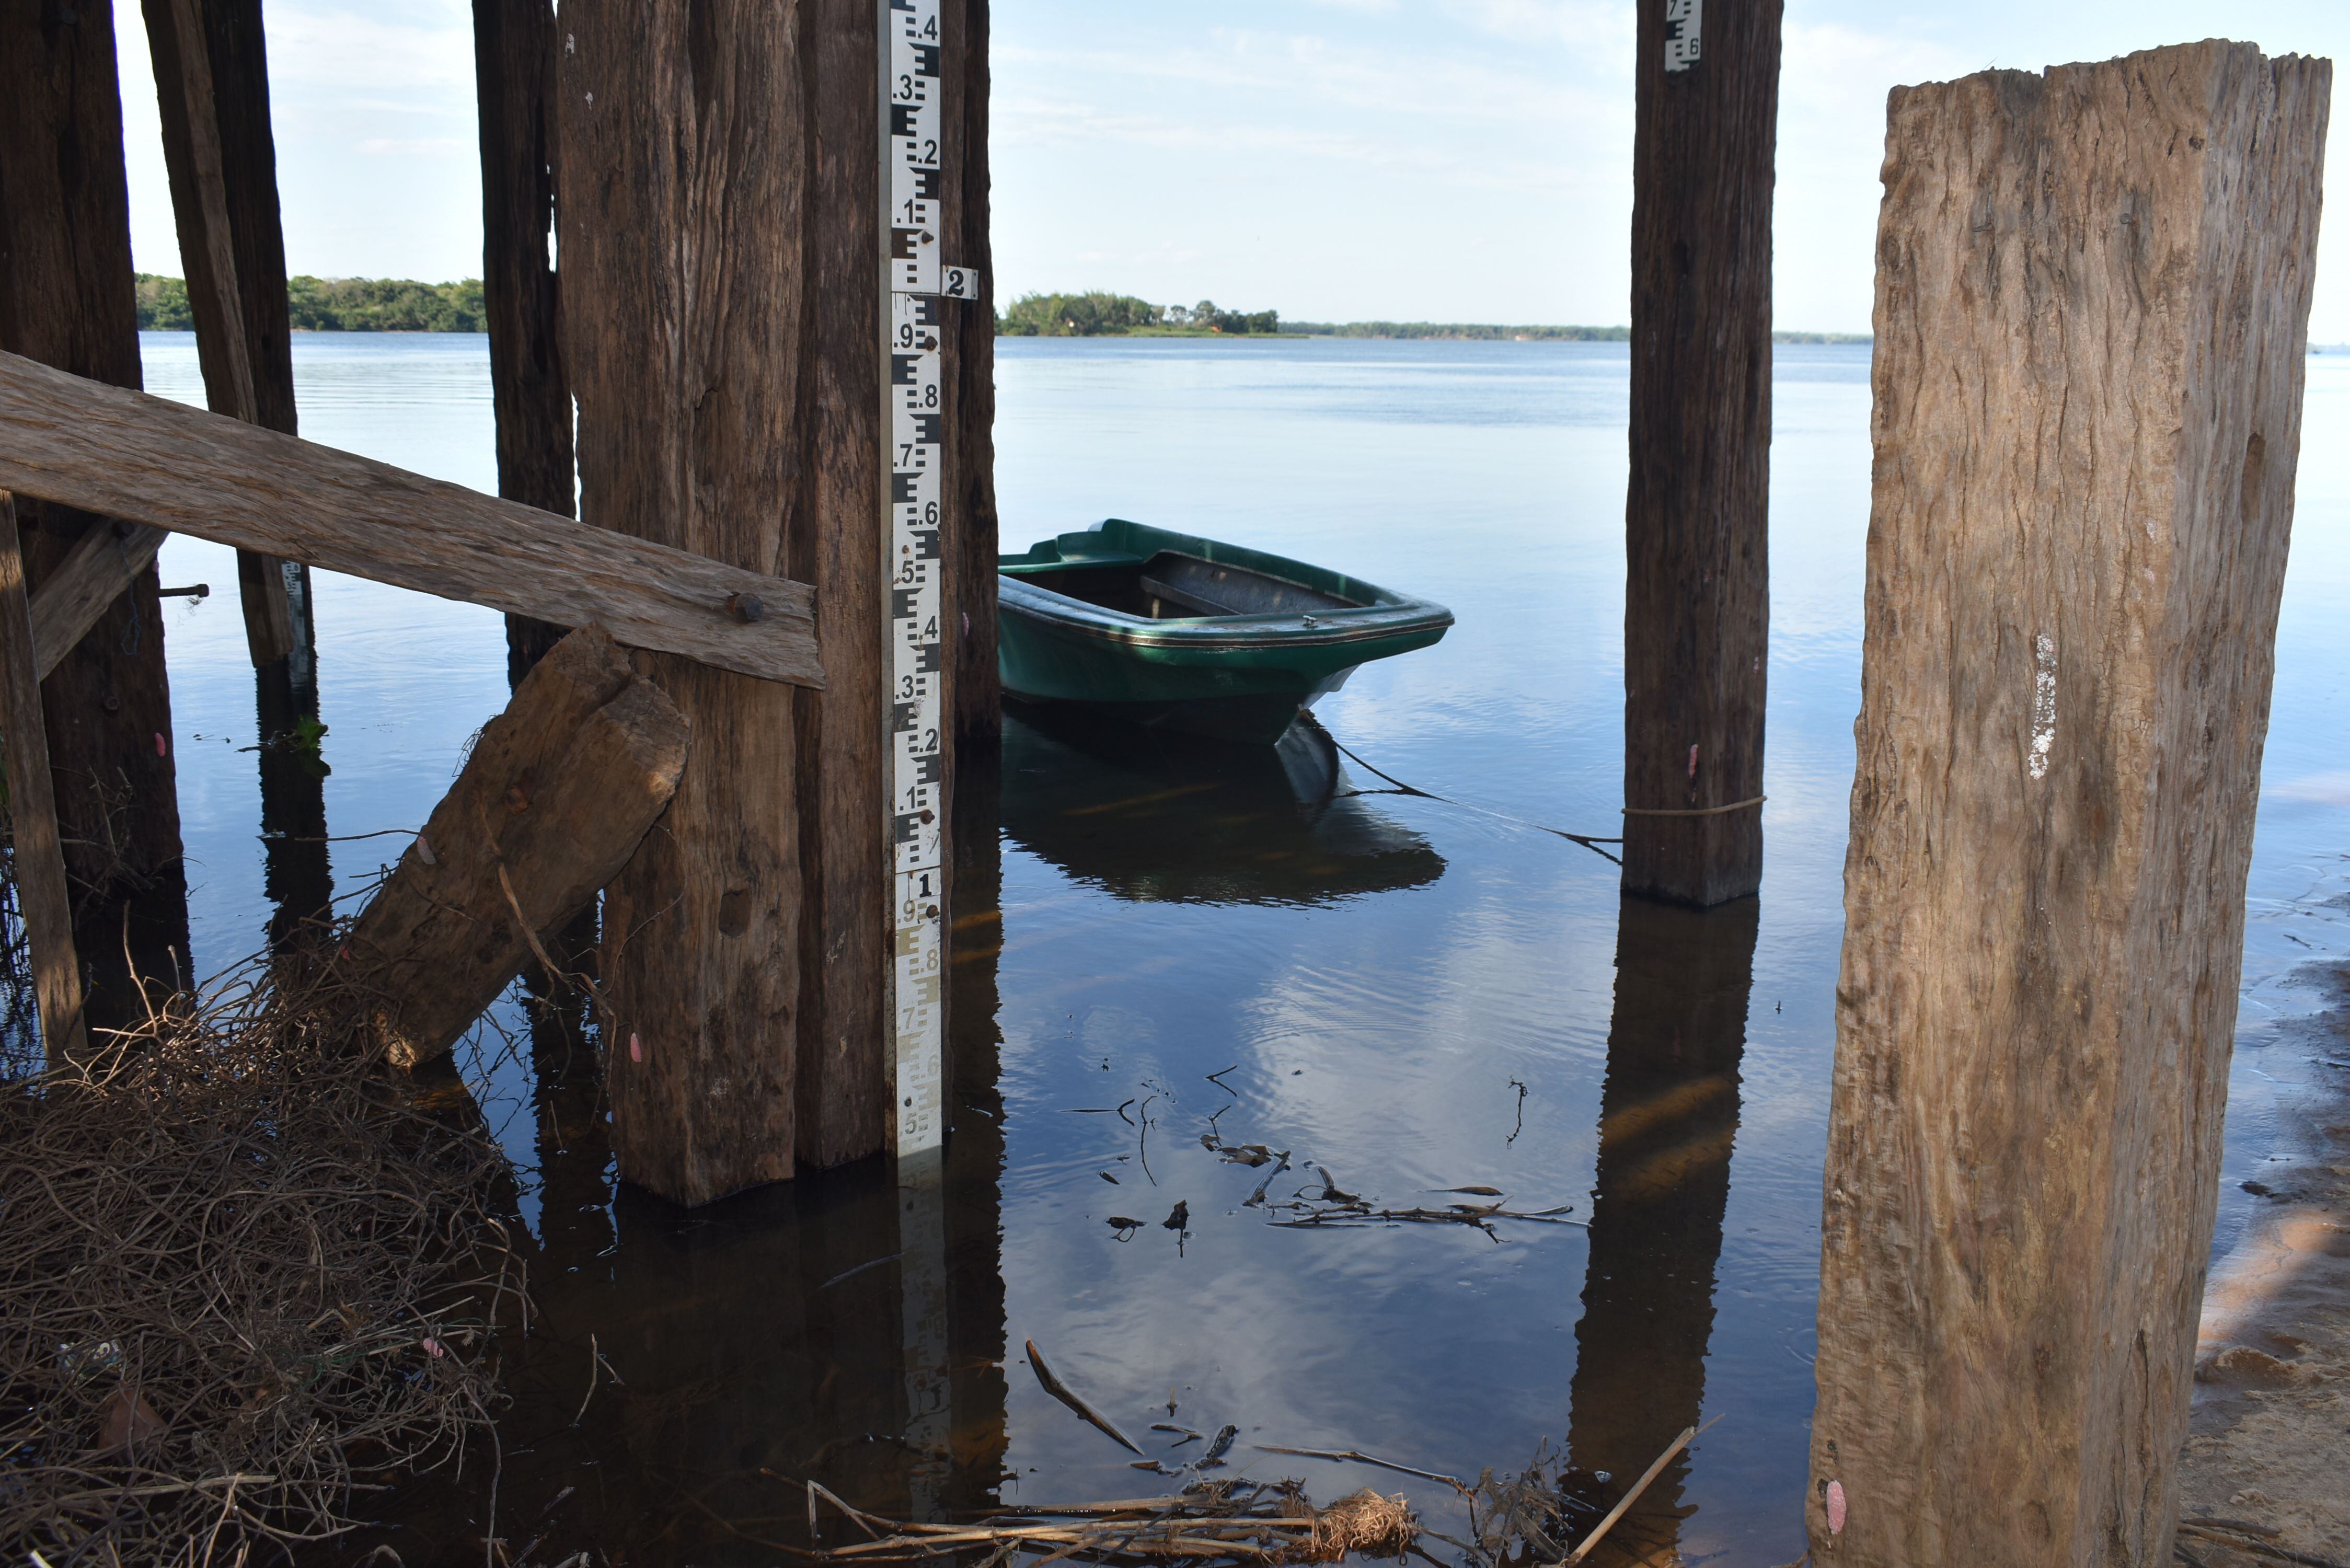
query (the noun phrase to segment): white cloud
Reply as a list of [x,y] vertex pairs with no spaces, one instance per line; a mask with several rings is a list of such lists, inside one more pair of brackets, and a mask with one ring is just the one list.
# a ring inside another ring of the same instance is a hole
[[355,88],[401,89],[463,88],[470,99],[474,80],[470,16],[457,7],[422,6],[413,9],[426,14],[411,22],[392,22],[348,12],[313,12],[273,6],[267,21],[272,85],[325,87],[346,92]]
[[1629,77],[1636,36],[1634,5],[1606,0],[1446,0],[1443,11],[1488,34],[1594,50],[1612,67]]
[[401,139],[369,138],[358,142],[359,151],[371,155],[441,157],[473,153],[477,151],[477,143],[456,138]]

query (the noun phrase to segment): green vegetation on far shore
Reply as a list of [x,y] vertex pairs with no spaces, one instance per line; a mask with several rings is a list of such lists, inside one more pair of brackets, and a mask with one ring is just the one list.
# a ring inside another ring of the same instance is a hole
[[[1479,324],[1373,321],[1348,323],[1317,323],[1293,321],[1282,323],[1280,330],[1286,335],[1361,338],[1622,342],[1630,339],[1629,327]],[[1773,331],[1774,342],[1809,344],[1866,344],[1872,342],[1871,335]]]
[[1079,294],[1024,294],[996,318],[999,336],[1035,337],[1270,335],[1284,330],[1276,310],[1248,313],[1223,310],[1208,299],[1192,306],[1156,306],[1139,298],[1096,290]]
[[[1627,342],[1629,327],[1373,321],[1341,323],[1283,321],[1277,311],[1230,312],[1205,299],[1192,306],[1163,306],[1103,290],[1072,294],[1026,294],[1014,300],[996,319],[1000,337],[1174,336],[1305,336],[1356,338]],[[288,280],[289,317],[294,330],[328,331],[480,332],[486,329],[483,286],[479,279],[434,284],[408,280],[299,276]],[[185,283],[178,278],[141,274],[137,275],[138,317],[140,329],[185,330],[192,327]],[[1868,344],[1869,335],[1776,331],[1774,342],[1800,344]]]
[[[294,330],[346,331],[475,332],[484,331],[484,287],[478,278],[438,285],[410,280],[296,276],[288,279],[289,320]],[[139,325],[141,329],[186,330],[193,327],[183,279],[140,274],[136,277]]]
[[[1246,313],[1224,311],[1208,300],[1192,306],[1154,305],[1140,298],[1101,290],[1075,294],[1025,294],[998,317],[998,335],[1011,337],[1278,335],[1357,338],[1627,342],[1629,327],[1613,327],[1373,321],[1333,323],[1281,320],[1278,311]],[[1868,344],[1870,335],[1776,331],[1773,338],[1781,344]]]

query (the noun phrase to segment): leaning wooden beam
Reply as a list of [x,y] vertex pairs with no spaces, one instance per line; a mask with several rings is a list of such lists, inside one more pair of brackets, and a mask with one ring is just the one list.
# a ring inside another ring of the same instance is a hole
[[814,630],[812,593],[806,586],[571,520],[157,398],[83,380],[13,355],[0,354],[0,488],[453,599],[569,626],[600,622],[622,643],[681,655],[713,668],[819,690],[825,684]]
[[[209,404],[213,410],[249,423],[264,423],[252,336],[245,317],[203,0],[147,0],[143,7],[157,88],[167,168]],[[270,665],[294,652],[297,639],[282,564],[250,550],[238,551],[240,597],[253,664]]]
[[[567,516],[577,514],[573,400],[560,344],[559,284],[550,244],[556,201],[556,71],[557,31],[553,0],[473,0],[476,96],[480,134],[484,231],[483,294],[489,347],[500,495]],[[519,679],[563,633],[534,619],[508,618],[509,679]]]
[[34,669],[32,633],[14,497],[0,491],[0,757],[5,763],[18,909],[26,932],[45,1048],[50,1065],[60,1065],[81,1054],[86,1043],[81,980],[73,935],[71,903],[59,835],[39,683]]
[[376,1034],[391,1061],[407,1067],[447,1051],[558,929],[578,914],[623,866],[671,799],[685,763],[690,725],[675,705],[637,670],[603,628],[588,626],[568,634],[523,679],[506,710],[484,729],[456,782],[340,947],[338,962],[349,981],[381,1002],[370,1009]]
[[1875,304],[1874,472],[1863,674],[1825,1204],[1809,1517],[1814,1562],[1852,1568],[2168,1563],[2200,1296],[2212,1234],[2254,819],[2293,504],[2331,66],[2216,40],[2033,75],[2002,70],[1891,94]]

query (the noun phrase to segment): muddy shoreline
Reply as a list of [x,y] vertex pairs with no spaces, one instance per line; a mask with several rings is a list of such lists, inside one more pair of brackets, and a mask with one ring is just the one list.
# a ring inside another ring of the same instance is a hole
[[2314,1093],[2296,1097],[2280,1119],[2278,1165],[2244,1186],[2266,1209],[2212,1272],[2199,1337],[2194,1407],[2183,1459],[2178,1561],[2208,1568],[2241,1568],[2270,1563],[2350,1564],[2350,969],[2328,964],[2311,976],[2326,993],[2324,1010],[2282,1023],[2275,1047],[2309,1059]]

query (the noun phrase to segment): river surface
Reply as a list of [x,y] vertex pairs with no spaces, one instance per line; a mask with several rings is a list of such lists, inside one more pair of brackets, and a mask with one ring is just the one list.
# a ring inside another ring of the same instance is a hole
[[[1031,1342],[1154,1458],[1182,1461],[1154,1423],[1238,1431],[1228,1473],[1303,1476],[1325,1500],[1367,1483],[1411,1494],[1456,1532],[1449,1488],[1361,1464],[1264,1454],[1256,1445],[1357,1450],[1471,1480],[1549,1453],[1619,1490],[1686,1426],[1716,1419],[1635,1510],[1614,1560],[1783,1563],[1798,1552],[1851,732],[1858,703],[1869,358],[1866,348],[1783,346],[1776,354],[1766,877],[1760,898],[1704,916],[1623,904],[1613,865],[1542,826],[1609,836],[1617,829],[1627,358],[1622,344],[1005,339],[996,426],[1003,545],[1014,548],[1113,514],[1271,548],[1443,601],[1459,623],[1437,648],[1362,670],[1318,714],[1359,794],[1305,806],[1273,762],[1008,720],[1000,789],[977,778],[961,805],[954,1004],[957,1082],[941,1243],[895,1214],[886,1170],[865,1165],[685,1214],[613,1188],[594,1104],[592,1047],[510,1003],[464,1058],[475,1098],[512,1154],[542,1315],[509,1353],[497,1534],[537,1562],[762,1562],[805,1532],[802,1478],[881,1512],[1148,1495],[1164,1484],[1051,1398],[1025,1362]],[[2239,1189],[2275,1153],[2277,1114],[2313,1074],[2274,1022],[2312,1006],[2318,958],[2350,952],[2350,358],[2312,359],[2294,541],[2252,877],[2218,1247],[2259,1201]],[[347,900],[402,848],[507,692],[502,625],[487,612],[323,574],[317,578],[323,760],[321,871]],[[253,746],[256,710],[228,551],[174,536],[161,557],[166,585],[208,582],[207,600],[167,600],[193,945],[200,974],[262,947],[273,908]],[[296,335],[304,435],[485,490],[495,488],[485,342],[478,337]],[[1250,1199],[1272,1167],[1227,1158],[1212,1143],[1288,1152],[1268,1204],[1326,1187],[1394,1208],[1439,1207],[1487,1186],[1589,1226],[1499,1222],[1292,1229]],[[487,1466],[411,1490],[390,1537],[411,1564],[480,1554]],[[150,389],[199,400],[192,338],[146,335]],[[944,1269],[948,1322],[910,1324],[908,1291]]]

